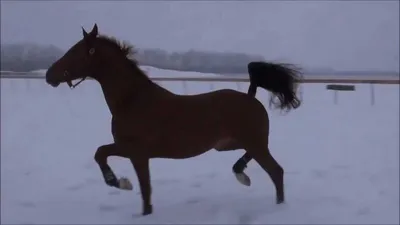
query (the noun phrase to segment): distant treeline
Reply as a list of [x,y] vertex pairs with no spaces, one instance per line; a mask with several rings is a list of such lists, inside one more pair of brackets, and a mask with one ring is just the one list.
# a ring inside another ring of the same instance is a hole
[[[160,49],[138,49],[135,57],[140,65],[158,67],[156,68],[184,71],[192,71],[208,73],[231,74],[240,74],[247,73],[247,66],[248,62],[258,60],[264,60],[262,56],[251,55],[240,53],[221,53],[200,51],[192,50],[180,53],[176,52],[171,53]],[[6,44],[1,46],[1,71],[8,71],[24,72],[41,69],[46,69],[57,59],[64,54],[64,51],[54,46],[45,46],[33,44]]]
[[56,59],[64,53],[58,48],[54,46],[42,46],[31,44],[15,44],[5,45],[1,44],[1,71],[8,71],[25,72],[35,70],[48,68],[51,63]]
[[[228,74],[232,75],[243,74],[247,74],[247,64],[251,61],[266,61],[262,56],[239,53],[227,53],[211,52],[192,50],[185,52],[169,52],[159,49],[136,49],[136,53],[135,57],[141,66],[151,66],[156,68],[183,71],[192,71],[205,73]],[[1,71],[27,72],[42,69],[46,69],[56,60],[66,52],[55,46],[47,46],[32,44],[1,44]],[[387,71],[337,71],[330,68],[302,68],[302,72],[308,75],[333,75],[344,76],[353,75],[382,75],[399,76],[399,72]]]

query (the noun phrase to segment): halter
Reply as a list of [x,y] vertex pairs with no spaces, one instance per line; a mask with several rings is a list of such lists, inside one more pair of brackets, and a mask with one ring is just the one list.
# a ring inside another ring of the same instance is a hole
[[77,86],[83,81],[87,78],[86,76],[80,79],[76,84],[72,84],[72,79],[68,79],[69,73],[68,71],[64,71],[64,76],[66,80],[66,82],[70,88],[70,89],[74,89]]

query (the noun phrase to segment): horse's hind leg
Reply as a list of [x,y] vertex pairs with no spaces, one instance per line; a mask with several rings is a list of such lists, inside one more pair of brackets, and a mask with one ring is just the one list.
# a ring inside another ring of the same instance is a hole
[[[249,177],[244,173],[244,170],[247,165],[248,162],[252,159],[250,155],[247,153],[237,160],[232,169],[234,174],[236,178],[239,182],[240,183],[246,186],[250,186],[251,182]],[[229,138],[225,138],[218,141],[214,148],[215,149],[220,152],[229,151],[235,150],[243,148],[241,144],[237,141],[234,139]]]
[[247,167],[247,163],[252,159],[251,155],[247,152],[240,158],[239,158],[233,166],[232,169],[234,174],[236,178],[239,182],[240,183],[246,186],[250,186],[251,185],[251,181],[249,177],[244,173],[244,169]]
[[132,190],[132,184],[130,183],[128,179],[124,178],[118,179],[113,172],[111,168],[108,164],[106,159],[110,156],[114,156],[127,157],[127,156],[123,151],[123,149],[116,147],[118,146],[114,143],[112,144],[104,145],[99,147],[96,152],[94,156],[96,162],[98,163],[106,184],[120,189],[128,190]]
[[276,203],[279,204],[283,202],[285,197],[284,194],[284,171],[282,168],[273,157],[270,153],[269,149],[268,148],[254,149],[248,149],[248,151],[247,151],[252,157],[269,175],[273,182],[275,186],[276,192]]

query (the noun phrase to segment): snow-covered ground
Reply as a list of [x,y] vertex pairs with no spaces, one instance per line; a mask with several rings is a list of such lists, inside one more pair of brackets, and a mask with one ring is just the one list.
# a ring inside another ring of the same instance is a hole
[[[271,123],[270,146],[272,153],[285,169],[286,204],[276,205],[274,188],[267,174],[254,162],[250,162],[247,172],[252,179],[252,187],[246,187],[239,184],[231,173],[231,166],[244,151],[221,153],[213,151],[194,158],[183,160],[156,159],[151,161],[154,214],[145,217],[141,217],[141,200],[136,176],[128,159],[114,157],[110,159],[110,164],[118,176],[128,176],[134,184],[134,190],[130,192],[117,190],[104,184],[102,176],[92,157],[98,146],[111,142],[110,125],[110,116],[99,86],[95,81],[87,80],[72,91],[65,84],[56,89],[49,86],[42,80],[1,79],[1,224],[159,224],[163,223],[208,224],[359,224],[399,224],[399,85],[375,85],[375,105],[370,104],[369,85],[356,85],[356,92],[339,93],[337,105],[333,103],[333,94],[325,89],[325,85],[303,85],[303,107],[282,116],[279,111],[269,110]],[[190,82],[188,86],[189,94],[209,91],[210,84]],[[183,93],[182,83],[165,82],[161,84],[176,93]],[[235,83],[215,83],[213,88],[238,88]],[[260,90],[257,97],[268,107],[268,93]],[[246,91],[248,84],[242,83],[239,90]]]

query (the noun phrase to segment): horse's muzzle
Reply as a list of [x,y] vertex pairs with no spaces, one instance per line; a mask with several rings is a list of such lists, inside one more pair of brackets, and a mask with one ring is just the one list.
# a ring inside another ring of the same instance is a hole
[[46,82],[53,87],[55,87],[59,86],[60,82],[56,80],[50,79],[46,77]]

